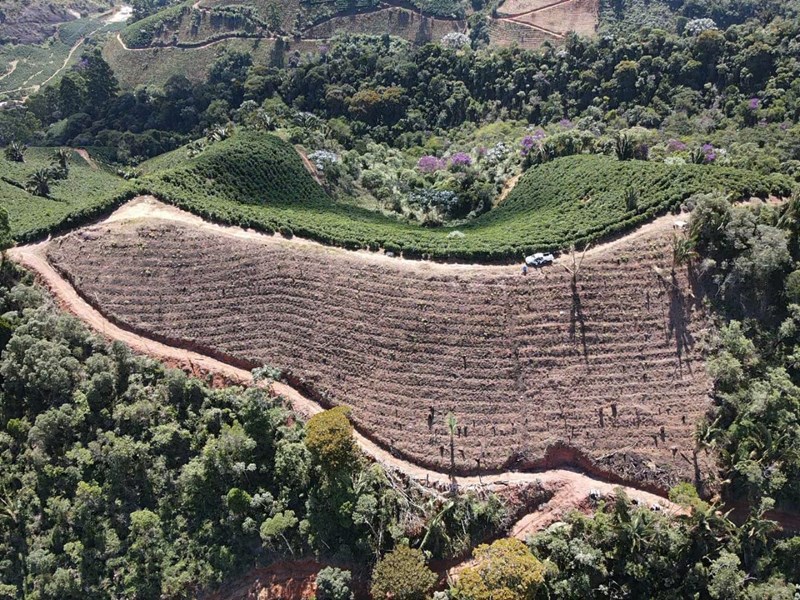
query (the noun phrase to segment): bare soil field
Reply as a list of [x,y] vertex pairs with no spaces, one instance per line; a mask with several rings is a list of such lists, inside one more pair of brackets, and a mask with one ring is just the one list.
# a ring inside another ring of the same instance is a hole
[[539,10],[557,4],[564,2],[566,0],[506,0],[500,4],[497,10],[497,15],[511,17],[528,13],[532,11]]
[[599,20],[599,0],[507,0],[497,9],[497,18],[491,19],[489,29],[491,42],[498,45],[510,45],[515,43],[524,48],[535,48],[547,40],[555,42],[563,39],[567,33],[573,31],[583,35],[591,36],[595,33]]
[[496,46],[505,47],[516,45],[524,49],[535,49],[540,47],[545,41],[558,42],[559,38],[552,34],[522,23],[509,19],[501,18],[503,19],[490,19],[488,25],[488,31],[491,43]]
[[[147,335],[252,366],[264,363],[284,368],[292,382],[325,405],[348,404],[357,427],[390,452],[436,470],[460,472],[542,469],[568,465],[661,492],[678,480],[708,475],[712,458],[700,454],[695,466],[693,429],[709,407],[708,382],[694,341],[704,324],[682,273],[670,279],[670,228],[653,228],[586,257],[573,295],[570,275],[560,266],[522,276],[517,268],[421,263],[326,248],[316,244],[200,226],[164,218],[143,209],[138,220],[118,218],[51,241],[48,258],[96,306],[120,324]],[[445,419],[451,411],[458,423],[452,440]]]
[[562,3],[519,17],[519,21],[563,34],[573,31],[581,35],[590,36],[595,34],[599,18],[597,0],[573,0],[569,2]]
[[466,21],[439,19],[426,16],[404,8],[392,7],[370,12],[334,17],[316,26],[311,27],[302,33],[304,38],[329,38],[339,33],[353,32],[366,33],[378,35],[385,33],[403,38],[418,44],[422,44],[439,40],[446,34],[454,31],[463,32],[466,28]]

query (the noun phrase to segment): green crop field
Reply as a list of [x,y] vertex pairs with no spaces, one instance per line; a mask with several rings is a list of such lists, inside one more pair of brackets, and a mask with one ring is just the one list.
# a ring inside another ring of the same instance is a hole
[[31,148],[25,154],[25,163],[11,162],[0,156],[0,205],[8,211],[13,235],[19,241],[29,241],[85,220],[106,210],[116,202],[121,201],[121,195],[127,186],[127,182],[99,164],[95,169],[74,151],[71,156],[68,179],[52,182],[50,199],[32,195],[23,189],[29,176],[38,169],[51,167],[54,148]]
[[59,25],[57,35],[43,45],[0,45],[0,101],[19,96],[24,96],[34,91],[46,81],[51,84],[56,84],[67,68],[79,61],[82,50],[79,46],[70,56],[70,53],[82,38],[100,35],[120,29],[123,24],[117,23],[105,23],[95,16],[67,22]]
[[[786,179],[737,169],[695,165],[671,166],[654,162],[620,162],[611,157],[591,155],[572,156],[531,168],[504,202],[494,210],[459,228],[460,236],[448,228],[430,229],[399,221],[362,208],[335,203],[310,177],[292,146],[271,135],[241,134],[216,144],[184,165],[146,176],[139,183],[160,198],[210,219],[272,232],[281,231],[348,248],[384,248],[410,255],[446,259],[508,260],[535,250],[557,250],[574,243],[579,245],[622,231],[669,210],[694,193],[722,189],[736,198],[788,194],[791,186]],[[625,193],[632,188],[638,196],[635,207],[629,209]],[[163,165],[174,164],[175,155],[161,160]]]
[[[629,229],[669,210],[694,193],[724,189],[735,198],[789,194],[790,186],[786,179],[736,169],[694,165],[671,166],[655,162],[620,162],[608,156],[582,155],[563,158],[529,169],[502,205],[459,228],[426,228],[359,207],[333,201],[307,172],[293,147],[276,136],[241,132],[229,139],[214,144],[196,158],[188,159],[184,148],[143,163],[141,179],[129,184],[104,167],[94,169],[73,152],[69,179],[53,183],[50,199],[36,197],[21,189],[32,171],[51,165],[52,149],[30,148],[23,164],[0,159],[0,204],[9,211],[13,233],[19,241],[28,241],[85,221],[139,193],[152,193],[162,200],[214,221],[304,237],[344,248],[382,248],[413,257],[492,261],[513,260],[536,250],[560,250],[574,243],[580,245]],[[638,198],[633,208],[625,196],[632,188]]]

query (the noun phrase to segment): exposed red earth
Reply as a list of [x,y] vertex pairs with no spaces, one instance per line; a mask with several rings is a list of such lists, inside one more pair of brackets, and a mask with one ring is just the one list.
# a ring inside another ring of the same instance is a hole
[[516,44],[523,48],[536,48],[546,41],[557,42],[564,39],[567,33],[575,32],[581,35],[590,36],[595,35],[599,19],[599,0],[506,0],[497,9],[496,16],[489,21],[489,32],[492,43],[503,46]]
[[[586,256],[574,295],[569,273],[559,265],[523,277],[517,268],[401,261],[374,254],[331,249],[316,244],[209,225],[188,214],[146,200],[126,206],[109,221],[54,240],[46,250],[49,259],[91,303],[123,328],[249,368],[263,363],[285,369],[289,380],[323,405],[349,404],[358,430],[392,454],[436,471],[462,473],[577,467],[615,482],[629,482],[662,493],[678,480],[708,475],[712,460],[701,453],[695,466],[693,431],[709,407],[708,382],[694,341],[704,326],[681,269],[671,278],[671,227],[665,222]],[[457,422],[452,445],[445,416],[451,411]]]

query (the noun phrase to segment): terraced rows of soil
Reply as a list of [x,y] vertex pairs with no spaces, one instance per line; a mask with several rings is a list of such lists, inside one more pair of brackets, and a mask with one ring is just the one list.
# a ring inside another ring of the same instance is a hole
[[552,6],[539,11],[520,16],[517,20],[522,23],[526,23],[563,34],[572,31],[585,36],[591,36],[595,34],[598,21],[598,4],[596,0],[573,0],[573,1]]
[[356,32],[377,35],[385,33],[403,38],[418,44],[438,41],[448,33],[465,31],[467,24],[465,20],[441,19],[426,16],[404,8],[390,7],[371,12],[335,17],[304,31],[303,38],[330,38],[340,33]]
[[498,46],[507,47],[515,44],[524,49],[534,49],[538,48],[546,41],[556,42],[558,38],[546,32],[534,28],[529,25],[506,19],[490,19],[488,23],[488,32],[491,43]]
[[[262,236],[254,240],[170,221],[151,219],[100,224],[52,241],[47,257],[93,303],[122,325],[255,364],[265,363],[286,369],[293,379],[327,404],[349,404],[358,428],[403,457],[438,470],[468,471],[552,467],[569,464],[659,489],[695,475],[693,429],[708,408],[708,382],[693,341],[704,322],[694,310],[683,275],[670,280],[670,233],[657,232],[585,258],[575,295],[568,272],[559,266],[522,276],[516,268],[454,266],[407,262]],[[452,444],[445,417],[449,411],[458,419]],[[711,461],[700,454],[698,467],[703,475]]]
[[506,0],[497,9],[495,18],[490,19],[488,29],[491,42],[496,45],[507,46],[516,44],[523,48],[530,49],[536,48],[546,41],[557,42],[563,39],[569,31],[590,37],[595,34],[599,19],[599,0]]

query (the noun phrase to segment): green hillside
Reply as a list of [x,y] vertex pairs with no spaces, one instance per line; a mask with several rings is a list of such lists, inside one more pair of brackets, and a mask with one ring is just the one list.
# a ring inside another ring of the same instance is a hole
[[[559,250],[573,243],[578,245],[624,230],[669,210],[694,193],[724,190],[736,198],[788,194],[791,185],[783,178],[730,168],[694,165],[669,166],[662,163],[636,161],[622,162],[608,156],[582,155],[563,158],[530,169],[502,205],[454,231],[450,228],[431,229],[393,219],[368,210],[334,202],[308,174],[293,147],[272,135],[241,134],[216,144],[188,163],[147,177],[141,183],[160,198],[210,219],[269,231],[281,231],[348,248],[385,248],[412,256],[484,260],[512,259],[535,250]],[[174,164],[175,155],[158,161]],[[630,189],[635,196],[635,206],[630,206]]]
[[90,165],[76,152],[71,153],[69,164],[69,173],[66,179],[51,181],[49,198],[33,195],[24,189],[31,174],[40,169],[51,168],[55,148],[29,148],[25,154],[25,161],[21,163],[0,158],[0,203],[9,213],[12,235],[19,241],[28,241],[85,220],[105,210],[115,202],[127,183],[107,168],[97,163]]

